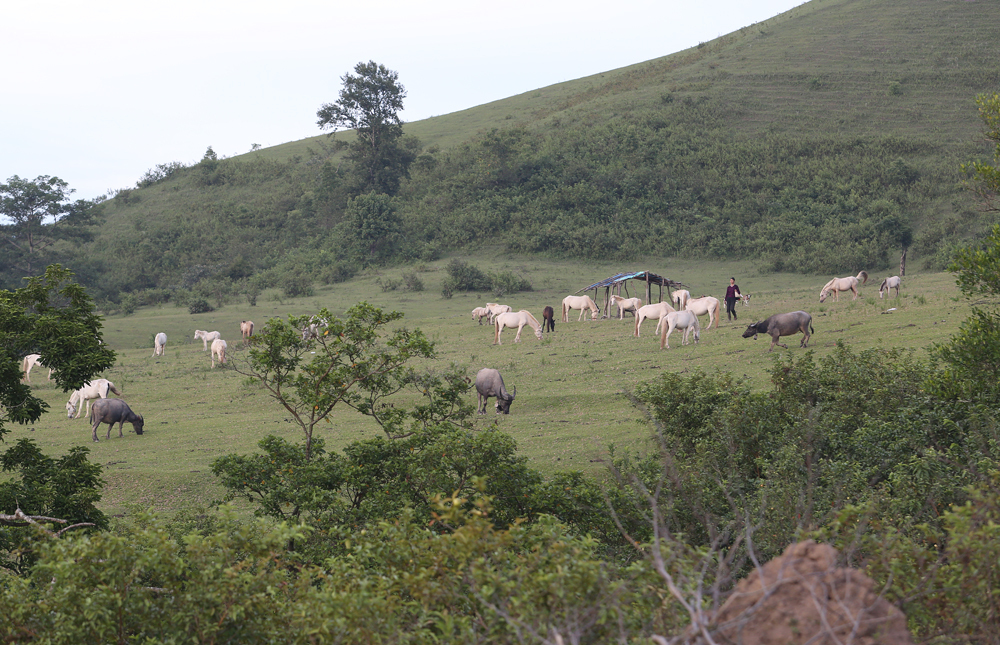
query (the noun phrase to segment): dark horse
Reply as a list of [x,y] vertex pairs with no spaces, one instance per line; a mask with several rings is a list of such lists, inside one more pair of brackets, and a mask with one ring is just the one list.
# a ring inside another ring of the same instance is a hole
[[543,316],[542,331],[554,331],[554,310],[550,305],[543,308]]

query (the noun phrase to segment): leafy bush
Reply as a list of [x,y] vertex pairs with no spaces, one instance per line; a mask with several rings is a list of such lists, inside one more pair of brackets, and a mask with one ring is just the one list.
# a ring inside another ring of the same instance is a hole
[[190,314],[196,314],[212,312],[214,309],[204,297],[193,297],[188,302],[188,309]]
[[297,297],[311,296],[315,293],[310,276],[303,272],[295,271],[287,273],[280,279],[279,284],[282,290],[283,295],[290,298]]
[[133,293],[127,293],[122,296],[120,302],[120,310],[124,316],[128,316],[133,315],[140,303],[140,297]]
[[445,282],[448,288],[453,291],[489,291],[492,284],[489,276],[476,267],[454,257],[445,268],[449,276]]
[[408,273],[403,273],[402,278],[404,286],[404,290],[411,292],[420,292],[424,290],[424,284],[416,272],[412,272]]
[[532,291],[532,285],[527,279],[510,271],[489,272],[491,290],[494,296],[499,297],[524,291]]

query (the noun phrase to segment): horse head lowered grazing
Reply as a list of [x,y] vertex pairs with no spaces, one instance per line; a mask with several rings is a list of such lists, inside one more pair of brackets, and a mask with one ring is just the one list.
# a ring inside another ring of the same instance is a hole
[[897,298],[899,295],[899,289],[901,285],[901,278],[898,276],[893,276],[885,279],[881,284],[879,290],[880,299],[883,299],[883,291],[887,296],[891,289],[895,289]]
[[526,310],[522,310],[518,312],[510,312],[498,314],[494,317],[495,333],[495,340],[494,344],[502,344],[500,340],[500,335],[504,327],[517,328],[517,333],[514,340],[515,344],[519,341],[522,328],[526,325],[530,326],[534,331],[537,338],[541,340],[542,336],[541,326],[531,313]]
[[866,271],[860,271],[856,277],[833,278],[822,289],[820,295],[819,302],[823,303],[828,296],[832,293],[834,302],[839,300],[839,292],[846,291],[852,291],[854,295],[852,300],[856,300],[859,296],[858,285],[867,283],[868,275]]
[[571,295],[564,298],[562,302],[562,322],[569,322],[568,317],[570,310],[577,309],[581,310],[578,322],[581,321],[588,308],[591,313],[591,321],[596,320],[599,313],[600,309],[592,299],[588,295],[580,296]]
[[82,410],[85,415],[89,414],[90,406],[90,401],[96,399],[107,399],[109,391],[121,397],[121,392],[116,388],[112,382],[106,379],[97,379],[87,383],[82,387],[72,393],[69,400],[66,405],[67,414],[68,418],[79,418]]

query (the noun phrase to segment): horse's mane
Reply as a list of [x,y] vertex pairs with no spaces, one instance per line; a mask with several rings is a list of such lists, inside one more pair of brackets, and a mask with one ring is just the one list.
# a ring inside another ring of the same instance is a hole
[[540,325],[533,315],[527,310],[522,310],[518,313],[522,313],[525,314],[530,321],[535,325]]
[[831,288],[834,284],[840,278],[834,278],[824,285],[824,286],[821,291],[825,291]]

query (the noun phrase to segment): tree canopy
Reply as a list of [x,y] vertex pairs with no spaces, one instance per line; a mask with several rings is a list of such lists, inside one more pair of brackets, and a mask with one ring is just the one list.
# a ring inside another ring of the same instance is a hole
[[979,114],[984,126],[983,134],[986,140],[993,148],[992,152],[993,158],[992,162],[974,161],[962,165],[962,170],[968,174],[967,186],[980,197],[985,207],[989,210],[1000,210],[1000,205],[997,201],[997,197],[1000,193],[1000,93],[991,93],[977,96],[976,103],[979,108]]
[[33,395],[30,385],[21,382],[21,363],[25,354],[40,353],[42,363],[53,370],[53,378],[64,391],[74,390],[115,364],[115,352],[101,343],[101,318],[95,313],[92,301],[81,285],[71,281],[73,273],[58,265],[48,267],[43,276],[30,278],[26,287],[12,291],[0,290],[0,411],[0,439],[7,431],[5,423],[27,424],[36,421],[48,406],[43,400]]
[[320,129],[354,129],[358,138],[350,148],[348,156],[355,164],[355,194],[373,191],[392,195],[398,191],[401,179],[408,176],[408,168],[416,154],[402,142],[403,130],[399,113],[403,108],[403,100],[406,96],[406,90],[398,81],[398,73],[372,61],[359,63],[355,67],[356,75],[346,74],[341,78],[343,85],[337,102],[323,104],[317,113]]
[[57,177],[45,175],[30,180],[14,175],[4,184],[0,184],[0,215],[10,222],[0,221],[0,228],[4,242],[2,256],[8,272],[14,270],[22,276],[32,275],[48,262],[44,252],[61,237],[86,234],[77,227],[68,225],[88,223],[89,217],[88,209],[94,204],[86,200],[68,201],[75,190],[68,187],[68,183]]

